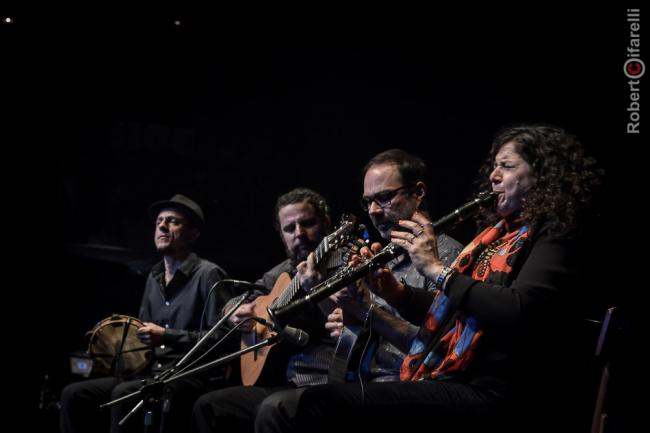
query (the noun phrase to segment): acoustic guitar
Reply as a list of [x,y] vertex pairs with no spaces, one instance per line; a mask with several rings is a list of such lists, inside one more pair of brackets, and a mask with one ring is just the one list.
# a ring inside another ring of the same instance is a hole
[[[328,270],[338,267],[347,261],[348,255],[352,248],[357,249],[354,234],[357,228],[356,219],[353,215],[344,215],[341,222],[334,232],[324,237],[314,252],[315,256],[315,262],[321,269]],[[278,308],[288,304],[297,298],[301,287],[298,274],[291,278],[288,273],[282,273],[276,281],[269,295],[260,296],[255,299],[254,315],[260,317],[268,319],[267,307]],[[242,384],[247,385],[254,385],[263,373],[271,368],[267,365],[274,362],[268,362],[269,356],[273,357],[273,346],[265,346],[261,348],[243,355],[240,359]],[[244,349],[276,334],[267,327],[257,322],[251,332],[242,333],[241,342],[241,348]]]

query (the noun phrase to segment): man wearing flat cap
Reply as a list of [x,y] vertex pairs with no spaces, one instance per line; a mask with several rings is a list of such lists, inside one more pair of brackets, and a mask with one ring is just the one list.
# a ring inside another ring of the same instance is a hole
[[[60,427],[62,432],[92,432],[106,430],[107,419],[98,412],[99,405],[138,390],[142,384],[140,379],[159,372],[172,366],[197,338],[196,332],[200,329],[208,329],[217,322],[223,307],[230,296],[225,292],[215,289],[208,300],[208,293],[217,282],[226,277],[225,271],[215,264],[197,256],[193,251],[205,221],[203,211],[196,202],[179,193],[170,199],[153,203],[148,209],[150,218],[155,222],[154,243],[163,260],[154,266],[148,276],[138,318],[145,324],[137,332],[138,339],[153,349],[154,355],[151,367],[144,375],[126,381],[120,377],[103,377],[69,384],[62,392]],[[171,428],[188,423],[192,399],[205,390],[206,383],[201,378],[189,378],[172,383],[164,394],[169,400],[165,422],[166,426]],[[110,414],[111,432],[142,430],[141,414],[128,420],[122,428],[117,424],[138,401],[131,400],[111,407]]]

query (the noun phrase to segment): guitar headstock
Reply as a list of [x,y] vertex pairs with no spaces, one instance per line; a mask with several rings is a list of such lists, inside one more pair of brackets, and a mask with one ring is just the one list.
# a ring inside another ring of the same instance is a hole
[[365,245],[363,240],[359,239],[365,231],[365,226],[361,224],[357,224],[357,218],[351,214],[343,214],[341,221],[334,231],[324,238],[316,251],[316,262],[319,263],[322,258],[328,252],[335,249],[343,248],[345,261],[352,254],[357,254],[362,245]]
[[341,221],[332,233],[325,237],[324,241],[325,245],[324,249],[326,251],[337,248],[347,243],[347,242],[350,237],[357,229],[357,218],[352,214],[342,214]]
[[351,214],[344,214],[338,227],[330,236],[329,243],[331,248],[344,248],[344,253],[343,257],[345,264],[353,254],[358,254],[362,246],[367,246],[368,241],[363,239],[367,236],[366,227],[362,224],[357,224],[357,220],[355,216]]

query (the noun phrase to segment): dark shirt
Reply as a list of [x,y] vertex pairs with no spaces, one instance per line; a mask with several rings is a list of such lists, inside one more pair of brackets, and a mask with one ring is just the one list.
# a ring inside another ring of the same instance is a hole
[[[227,277],[225,271],[215,264],[200,258],[192,252],[177,270],[169,284],[165,286],[164,279],[165,269],[162,261],[154,266],[147,279],[139,314],[139,318],[144,322],[151,322],[166,328],[162,346],[156,348],[156,362],[154,366],[154,370],[165,368],[171,364],[175,358],[189,348],[189,344],[197,338],[190,333],[200,330],[201,325],[200,321],[208,293],[211,287],[220,280]],[[221,311],[228,298],[227,292],[217,291],[211,295],[205,313],[203,329],[207,329],[216,323],[220,317]]]
[[[296,269],[291,260],[287,259],[274,267],[270,270],[265,273],[261,278],[256,281],[256,283],[264,286],[270,291],[273,287],[278,277],[283,273],[287,273],[292,276],[295,275]],[[259,296],[262,292],[258,292],[255,297]]]

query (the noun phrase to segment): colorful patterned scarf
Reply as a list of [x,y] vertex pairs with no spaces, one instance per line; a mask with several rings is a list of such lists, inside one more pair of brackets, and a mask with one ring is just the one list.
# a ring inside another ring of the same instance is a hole
[[[475,319],[458,312],[450,312],[449,298],[440,290],[436,295],[433,302],[417,335],[412,341],[410,351],[403,361],[400,371],[401,381],[428,379],[447,378],[466,369],[473,357],[474,350],[483,333]],[[504,284],[513,268],[515,258],[527,243],[529,235],[528,226],[521,226],[521,221],[509,222],[501,220],[495,226],[487,228],[465,247],[451,266],[456,272],[471,276],[475,280],[497,284]],[[440,339],[435,337],[442,335]]]

